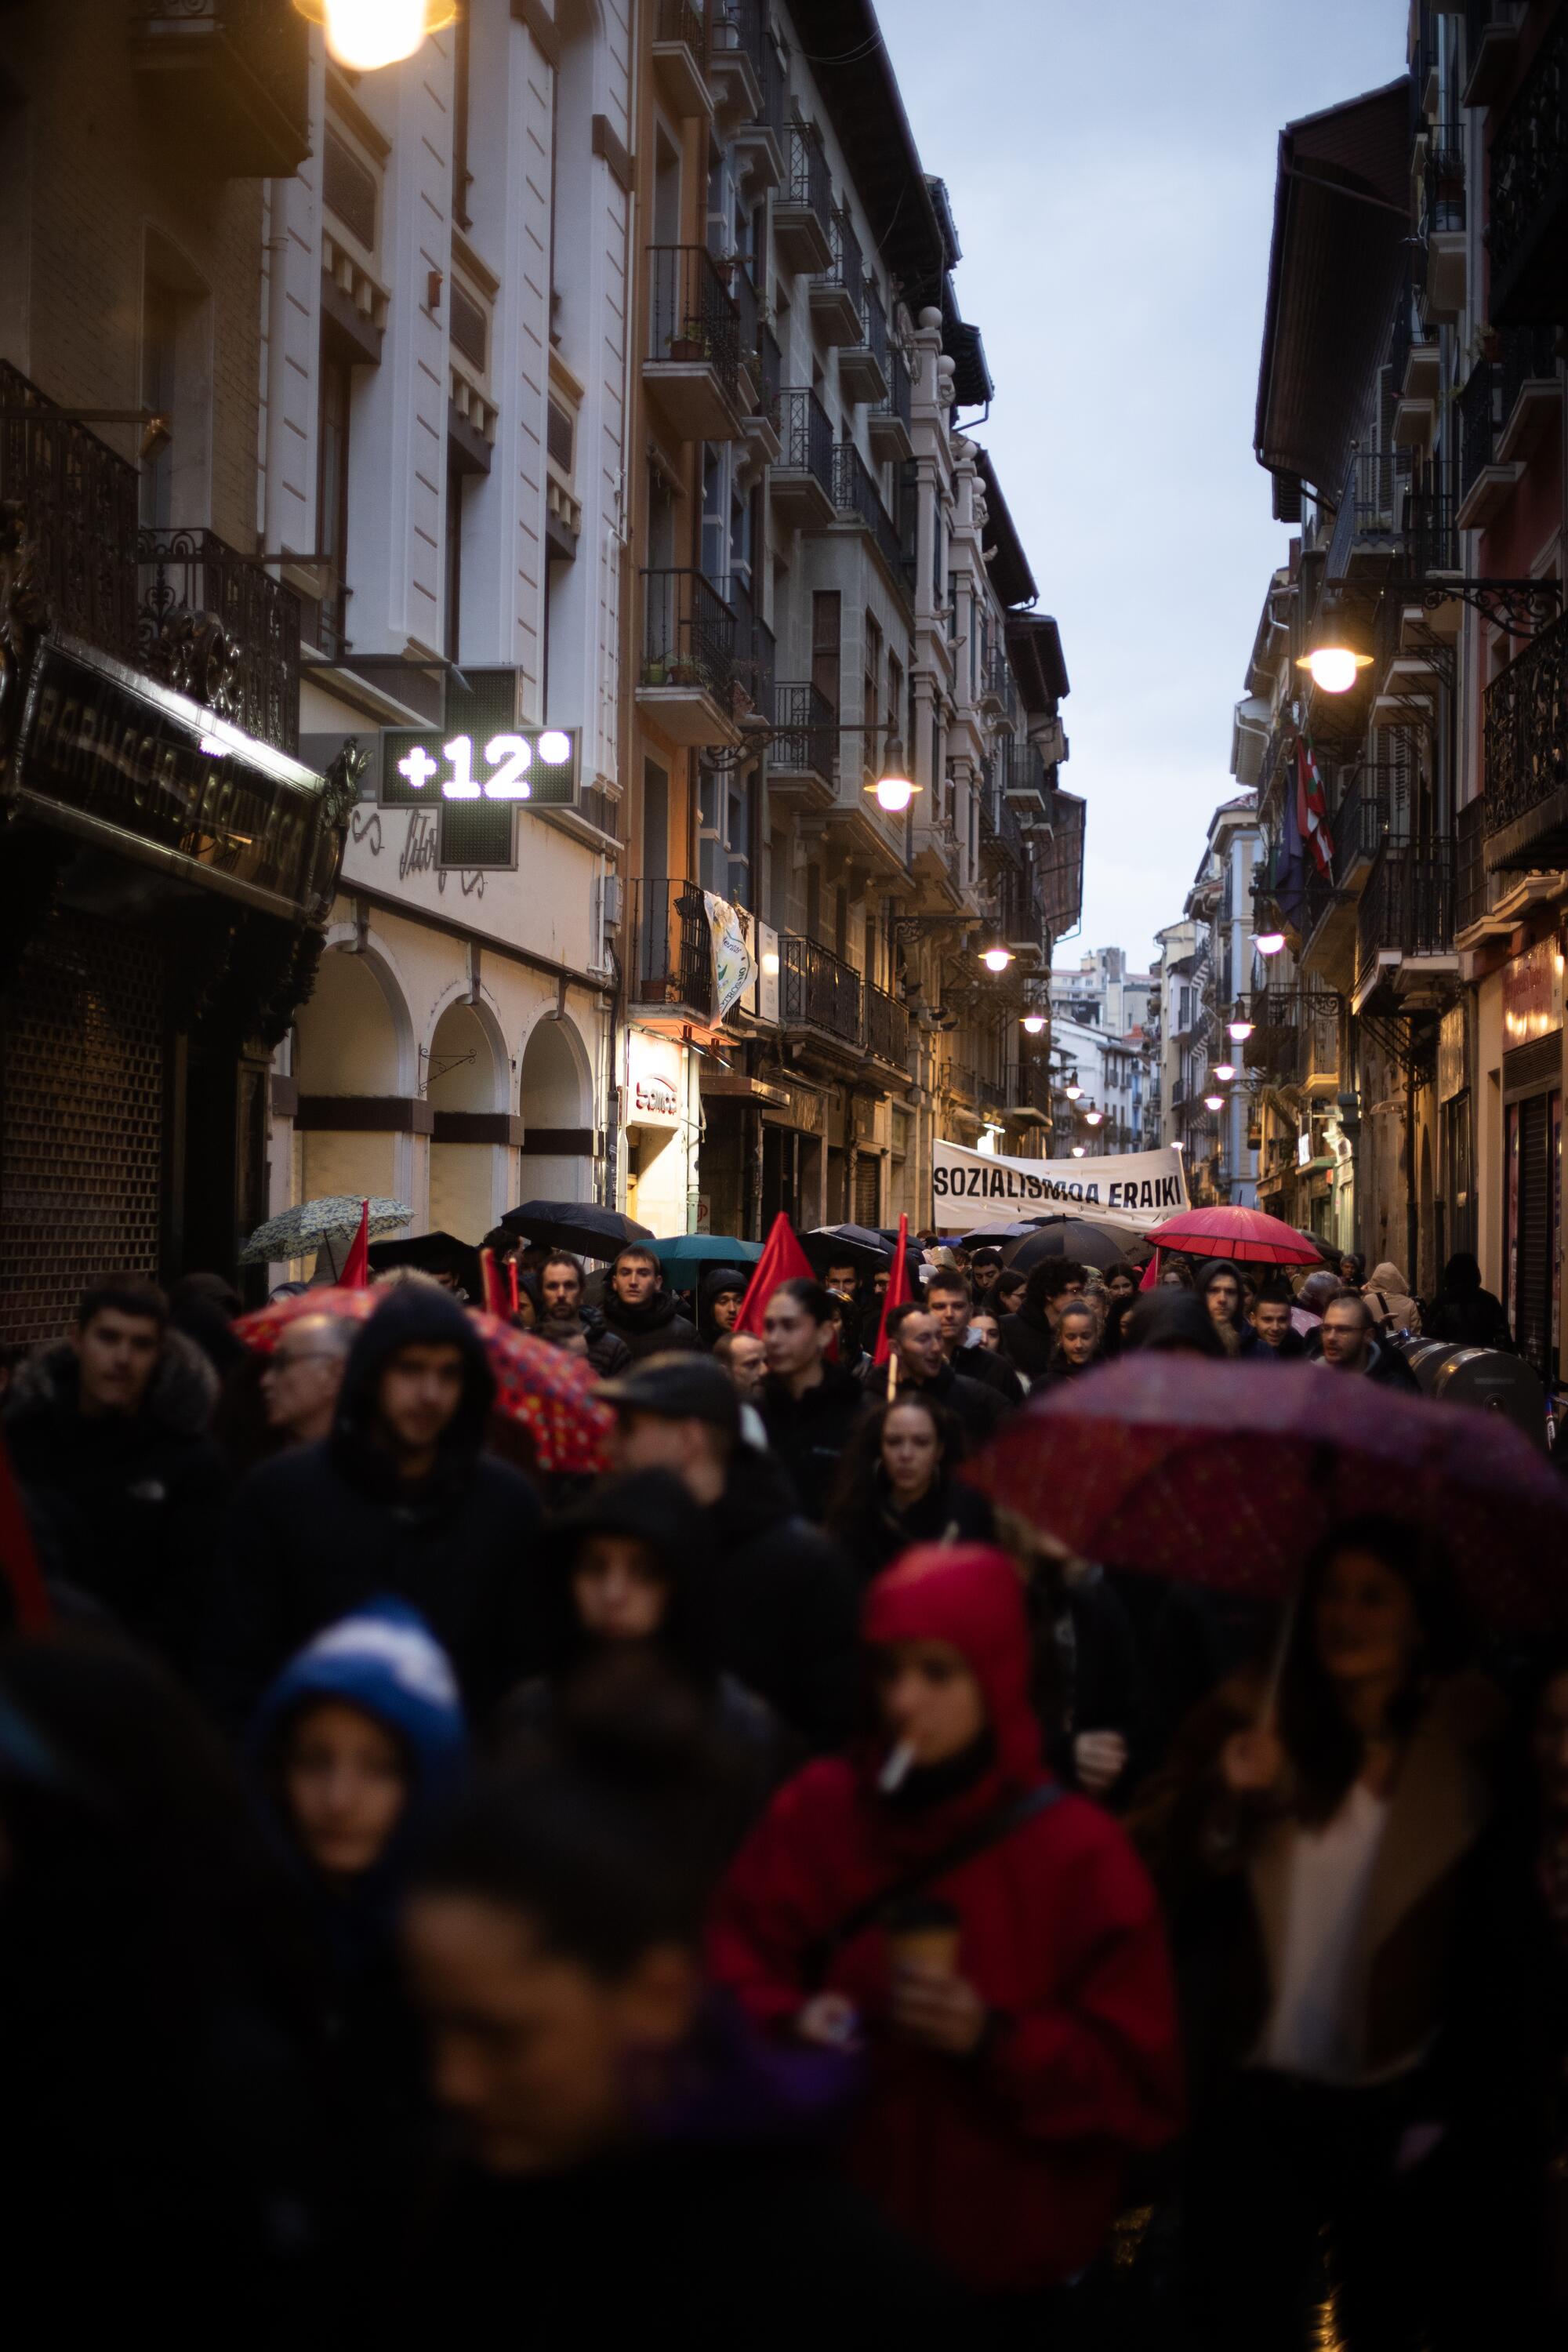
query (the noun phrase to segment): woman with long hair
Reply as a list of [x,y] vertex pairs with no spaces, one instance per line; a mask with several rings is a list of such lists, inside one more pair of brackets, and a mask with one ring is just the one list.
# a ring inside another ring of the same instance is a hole
[[1065,1382],[1078,1378],[1105,1358],[1104,1339],[1099,1312],[1088,1300],[1067,1305],[1060,1312],[1056,1342],[1045,1373],[1033,1383],[1033,1393],[1040,1393]]
[[992,1509],[984,1496],[953,1476],[964,1453],[963,1432],[954,1417],[937,1400],[918,1390],[909,1390],[886,1403],[859,1424],[846,1449],[838,1482],[826,1518],[826,1529],[840,1539],[862,1580],[867,1582],[915,1543],[992,1539]]
[[1292,1616],[1276,1696],[1261,1675],[1234,1676],[1188,1719],[1162,1775],[1142,1792],[1132,1828],[1163,1885],[1192,1997],[1186,2009],[1196,2114],[1187,2186],[1188,2319],[1194,2340],[1230,2352],[1271,2352],[1300,2341],[1295,2332],[1325,2224],[1334,2243],[1341,2341],[1361,2352],[1419,2342],[1424,2296],[1437,2274],[1438,2147],[1453,2119],[1453,2091],[1433,2055],[1461,2009],[1454,1984],[1468,1872],[1491,1805],[1486,1750],[1501,1710],[1489,1686],[1457,1674],[1465,1654],[1445,1562],[1435,1538],[1378,1517],[1343,1524],[1313,1554]]

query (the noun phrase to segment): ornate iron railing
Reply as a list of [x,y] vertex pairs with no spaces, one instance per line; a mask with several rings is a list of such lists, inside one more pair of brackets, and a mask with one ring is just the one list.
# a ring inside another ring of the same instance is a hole
[[777,682],[774,688],[774,735],[769,757],[771,767],[786,773],[816,775],[826,783],[832,783],[837,773],[837,718],[826,696],[812,683]]
[[710,362],[728,397],[738,403],[742,341],[740,310],[720,268],[705,247],[652,247],[647,255],[651,286],[647,354],[650,362]]
[[834,493],[835,448],[831,421],[816,394],[808,388],[784,388],[780,392],[779,422],[780,454],[774,471],[810,472],[831,499]]
[[[215,677],[226,712],[245,732],[293,755],[299,747],[300,602],[292,590],[210,531],[141,530],[138,541],[141,587],[138,628],[141,656],[147,667],[204,700]],[[202,625],[209,616],[218,624],[227,643],[226,654],[206,642]]]
[[1358,910],[1358,971],[1364,977],[1382,952],[1394,951],[1408,958],[1452,953],[1455,922],[1456,878],[1455,843],[1448,837],[1419,845],[1385,846],[1379,857]]
[[1325,567],[1325,576],[1330,582],[1344,577],[1352,550],[1358,542],[1395,541],[1404,530],[1405,499],[1413,478],[1413,454],[1404,448],[1353,453],[1340,501]]
[[815,276],[814,284],[839,289],[849,295],[858,310],[864,302],[864,265],[860,244],[847,205],[834,208],[831,224],[832,257],[827,268]]
[[876,480],[853,442],[838,442],[833,449],[833,500],[841,516],[851,516],[869,532],[891,574],[902,583],[904,550],[900,532],[884,504]]
[[783,1018],[786,1024],[809,1025],[848,1044],[858,1045],[862,1037],[861,979],[853,968],[814,940],[790,935],[780,940]]
[[1521,257],[1552,208],[1554,190],[1568,164],[1568,15],[1559,11],[1489,146],[1489,242],[1493,287],[1505,286]]
[[910,1023],[905,1007],[888,992],[869,983],[864,983],[864,1040],[868,1052],[884,1066],[902,1070],[908,1066]]
[[711,1012],[713,1001],[712,941],[701,887],[694,882],[647,877],[635,883],[633,953],[629,979],[633,1001],[643,1005],[681,1005],[704,1013]]
[[39,389],[10,364],[0,362],[0,499],[22,506],[28,534],[37,551],[38,583],[54,625],[131,663],[138,658],[137,471],[82,425],[69,421]]
[[1491,837],[1568,790],[1568,616],[1566,613],[1542,631],[1495,679],[1487,691],[1484,719],[1485,831]]
[[756,710],[771,718],[774,694],[775,640],[772,630],[754,609],[751,591],[740,573],[734,573],[729,583],[729,603],[735,618],[734,676]]
[[1427,236],[1466,227],[1466,175],[1462,130],[1457,122],[1432,125],[1423,174],[1424,190],[1423,226]]
[[692,570],[645,571],[645,627],[642,684],[647,687],[701,686],[728,708],[735,674],[736,625],[734,614],[705,576]]
[[826,235],[831,237],[834,214],[830,169],[822,135],[816,125],[798,120],[789,126],[784,186],[776,201],[780,206],[811,211]]
[[870,412],[872,418],[895,421],[909,428],[912,419],[912,382],[909,367],[900,347],[889,342],[887,367],[889,388],[886,397],[874,404]]
[[740,351],[752,400],[747,413],[763,416],[776,426],[782,379],[782,353],[776,338],[762,312],[761,301],[746,262],[738,259],[731,267],[731,290],[737,311]]

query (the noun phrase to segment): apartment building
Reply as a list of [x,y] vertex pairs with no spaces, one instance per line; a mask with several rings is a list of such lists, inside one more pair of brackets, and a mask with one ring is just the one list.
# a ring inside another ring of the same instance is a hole
[[1263,904],[1285,947],[1265,973],[1250,1053],[1264,1081],[1270,1176],[1288,1160],[1331,1184],[1333,1237],[1401,1262],[1426,1292],[1451,1249],[1475,1248],[1531,1361],[1553,1382],[1560,1367],[1562,1010],[1561,725],[1564,677],[1563,326],[1568,321],[1561,84],[1568,52],[1568,10],[1550,0],[1480,0],[1467,8],[1412,7],[1408,74],[1389,87],[1286,129],[1281,152],[1256,436],[1279,517],[1297,533],[1270,587],[1249,674],[1244,773],[1256,781],[1269,850]]

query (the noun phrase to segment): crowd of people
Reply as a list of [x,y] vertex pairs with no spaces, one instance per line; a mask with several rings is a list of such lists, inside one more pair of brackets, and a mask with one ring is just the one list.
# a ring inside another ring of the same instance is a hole
[[108,1276],[87,1289],[68,1337],[8,1362],[1,1428],[49,1620],[12,1624],[0,1646],[0,2069],[12,2301],[46,2296],[61,2339],[145,2314],[170,2342],[466,2341],[500,2315],[545,2347],[657,2324],[685,2343],[870,2339],[966,2318],[984,2342],[1257,2352],[1561,2343],[1568,2314],[1568,1654],[1489,1642],[1465,1620],[1439,1540],[1387,1510],[1345,1521],[1312,1550],[1287,1609],[1079,1558],[989,1498],[983,1457],[1036,1396],[1070,1412],[1102,1363],[1145,1351],[1263,1366],[1291,1360],[1414,1392],[1403,1337],[1507,1345],[1506,1319],[1466,1258],[1421,1307],[1396,1266],[1346,1260],[1298,1277],[1227,1261],[1007,1265],[930,1235],[907,1302],[852,1257],[774,1287],[752,1329],[745,1271],[710,1266],[684,1302],[655,1253],[633,1244],[605,1270],[515,1240],[518,1325],[586,1363],[614,1426],[601,1474],[543,1474],[500,1440],[489,1356],[450,1279],[390,1278],[367,1318],[305,1303],[258,1358],[223,1284]]

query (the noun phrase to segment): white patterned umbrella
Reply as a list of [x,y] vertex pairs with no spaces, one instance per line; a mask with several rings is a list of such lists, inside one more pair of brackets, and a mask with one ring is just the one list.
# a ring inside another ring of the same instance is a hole
[[[326,1196],[295,1205],[263,1223],[250,1237],[240,1255],[240,1265],[276,1263],[300,1257],[332,1241],[350,1238],[358,1231],[363,1202],[363,1196]],[[393,1233],[411,1223],[412,1212],[406,1205],[387,1197],[369,1200],[369,1234],[372,1239]]]

